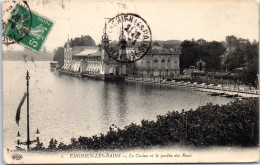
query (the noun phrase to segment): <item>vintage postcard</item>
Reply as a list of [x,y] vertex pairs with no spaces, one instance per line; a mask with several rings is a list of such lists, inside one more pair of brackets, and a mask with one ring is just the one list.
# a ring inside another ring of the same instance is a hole
[[259,162],[259,16],[258,1],[252,0],[97,0],[39,0],[17,1],[7,0],[2,2],[2,35],[3,143],[3,162],[9,164],[120,163],[230,163]]

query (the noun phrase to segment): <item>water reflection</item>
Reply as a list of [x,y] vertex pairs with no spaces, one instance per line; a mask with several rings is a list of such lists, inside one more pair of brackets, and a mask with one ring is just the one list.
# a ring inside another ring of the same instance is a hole
[[[90,136],[101,133],[106,133],[111,125],[114,124],[121,128],[126,126],[133,122],[134,123],[140,124],[143,119],[148,120],[156,120],[156,116],[165,114],[169,111],[181,111],[181,109],[189,110],[191,108],[195,109],[199,106],[212,102],[218,104],[225,104],[233,100],[221,97],[212,97],[200,92],[185,88],[161,86],[153,84],[148,84],[125,82],[118,83],[89,79],[81,79],[56,73],[49,70],[49,62],[35,62],[35,65],[31,63],[17,62],[9,62],[3,61],[4,72],[3,77],[4,85],[3,89],[4,105],[3,111],[4,117],[4,141],[9,148],[14,148],[15,144],[15,136],[18,130],[24,135],[26,134],[26,121],[23,117],[19,128],[13,119],[18,105],[25,88],[25,81],[23,73],[28,69],[31,75],[30,84],[30,89],[31,95],[30,99],[31,117],[30,121],[32,130],[40,129],[41,133],[41,141],[47,146],[50,139],[55,138],[59,141],[61,140],[69,144],[71,137]],[[26,116],[24,109],[22,111],[22,117]],[[6,74],[4,73],[22,73],[20,74]]]
[[127,94],[124,87],[125,84],[123,83],[119,83],[117,84],[118,88],[116,88],[117,93],[116,96],[117,96],[116,98],[116,102],[117,108],[116,108],[119,115],[118,118],[119,122],[120,120],[120,125],[123,125],[125,120],[126,114],[128,110]]

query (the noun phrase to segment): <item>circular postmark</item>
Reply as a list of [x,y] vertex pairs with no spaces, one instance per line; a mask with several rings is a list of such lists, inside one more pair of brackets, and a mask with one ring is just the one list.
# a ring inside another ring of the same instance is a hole
[[115,60],[121,62],[127,63],[131,63],[136,61],[142,58],[149,50],[151,46],[152,38],[152,34],[150,28],[147,23],[143,18],[136,14],[128,13],[122,13],[110,19],[109,20],[105,28],[106,29],[105,34],[109,42],[106,43],[105,48],[107,54]]
[[29,6],[27,2],[28,1],[7,1],[3,3],[2,20],[2,32],[3,30],[2,39],[2,43],[6,45],[12,44],[21,41],[24,37],[28,35],[30,31],[32,23],[32,14]]

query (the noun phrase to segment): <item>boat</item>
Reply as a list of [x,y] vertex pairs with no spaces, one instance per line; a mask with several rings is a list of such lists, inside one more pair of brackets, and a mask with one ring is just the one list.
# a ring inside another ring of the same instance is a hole
[[218,96],[220,94],[216,92],[210,92],[208,93],[207,94],[207,95],[216,96]]

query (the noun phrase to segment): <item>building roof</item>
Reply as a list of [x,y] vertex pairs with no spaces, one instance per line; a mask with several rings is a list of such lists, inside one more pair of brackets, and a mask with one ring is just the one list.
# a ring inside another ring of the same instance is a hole
[[170,48],[172,49],[165,48],[158,46],[152,46],[148,52],[148,54],[154,55],[155,54],[162,54],[160,55],[168,54],[172,54],[177,55],[181,54],[181,51],[176,49]]
[[75,46],[71,48],[72,54],[73,55],[77,54],[84,50],[84,49],[88,49],[90,47],[95,47],[93,46]]
[[[99,47],[91,46],[86,46],[82,48],[81,46],[81,51],[80,51],[77,53],[73,54],[73,56],[101,56],[101,49]],[[75,48],[74,46],[73,48]]]
[[[180,55],[181,53],[181,51],[180,50],[171,48],[172,49],[165,48],[158,46],[152,46],[147,53],[147,55],[168,55],[166,54],[171,55]],[[130,51],[134,49],[135,48],[128,47],[127,46],[126,51]]]
[[[72,48],[72,52],[73,56],[101,56],[102,54],[101,48],[100,47],[92,46],[77,46]],[[177,55],[181,54],[180,50],[170,49],[165,48],[158,46],[152,46],[149,50],[147,54],[148,55],[168,55]],[[134,49],[132,48],[127,47],[126,50],[126,51],[130,51]]]

